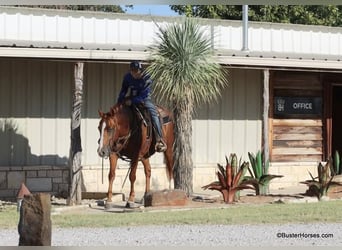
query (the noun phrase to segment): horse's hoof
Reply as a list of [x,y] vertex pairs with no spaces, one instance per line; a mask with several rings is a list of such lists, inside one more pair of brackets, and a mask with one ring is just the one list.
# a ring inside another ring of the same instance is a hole
[[128,208],[139,208],[140,206],[140,205],[134,202],[128,201],[127,202],[125,207]]

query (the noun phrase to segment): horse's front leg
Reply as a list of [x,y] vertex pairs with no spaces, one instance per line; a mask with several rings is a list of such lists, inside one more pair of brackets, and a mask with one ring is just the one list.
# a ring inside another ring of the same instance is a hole
[[150,193],[150,187],[151,171],[151,166],[149,160],[150,159],[143,159],[142,162],[144,167],[144,171],[146,180],[145,187],[145,196],[149,191]]
[[117,164],[118,157],[115,153],[111,153],[109,158],[110,164],[110,168],[108,177],[109,183],[108,191],[107,196],[107,202],[111,202],[112,200],[112,188],[115,177],[115,173]]

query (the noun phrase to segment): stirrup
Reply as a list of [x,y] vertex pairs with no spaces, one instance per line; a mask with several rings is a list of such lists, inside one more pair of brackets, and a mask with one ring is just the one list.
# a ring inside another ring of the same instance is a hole
[[167,146],[165,142],[161,139],[162,140],[157,141],[155,146],[155,150],[158,152],[165,152],[167,150]]

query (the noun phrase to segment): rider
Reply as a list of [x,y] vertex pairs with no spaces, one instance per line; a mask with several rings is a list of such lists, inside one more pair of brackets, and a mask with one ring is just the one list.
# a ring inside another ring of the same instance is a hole
[[117,102],[120,103],[124,102],[127,94],[129,95],[125,102],[127,105],[136,104],[143,104],[147,108],[151,115],[153,124],[156,129],[156,144],[155,148],[157,152],[164,152],[167,148],[166,144],[163,139],[162,134],[161,126],[157,111],[155,106],[152,102],[150,93],[151,91],[150,87],[152,83],[152,81],[147,73],[144,72],[140,61],[132,61],[130,64],[130,72],[126,73],[123,79],[121,90]]

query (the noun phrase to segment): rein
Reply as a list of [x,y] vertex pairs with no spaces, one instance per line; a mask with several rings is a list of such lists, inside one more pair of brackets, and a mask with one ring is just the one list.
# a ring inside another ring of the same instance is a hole
[[113,150],[111,151],[117,154],[119,154],[120,151],[126,146],[131,135],[131,130],[127,135],[119,137],[117,140],[117,142],[123,141],[124,142],[119,144],[121,144],[121,147],[115,151],[116,150]]

